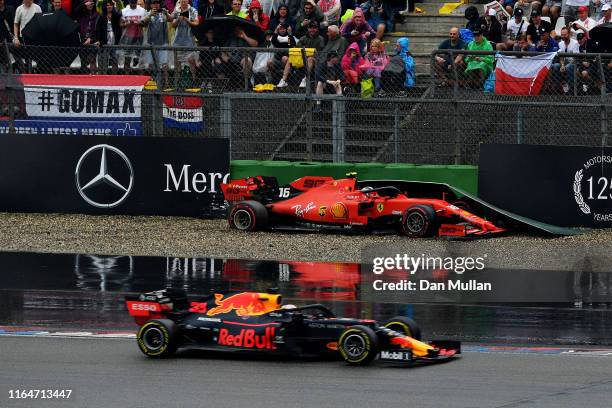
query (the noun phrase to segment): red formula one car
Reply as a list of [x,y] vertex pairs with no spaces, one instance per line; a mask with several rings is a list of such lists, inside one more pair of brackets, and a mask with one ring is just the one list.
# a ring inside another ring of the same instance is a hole
[[460,199],[450,187],[444,184],[400,181],[359,181],[353,176],[342,179],[309,176],[298,179],[286,186],[280,186],[274,177],[257,176],[231,181],[221,186],[226,200],[231,204],[228,215],[229,226],[238,230],[251,231],[273,228],[292,228],[357,230],[371,232],[396,230],[412,237],[445,236],[480,236],[503,233],[507,229],[474,213],[483,208],[478,203]]
[[448,361],[462,352],[460,342],[445,340],[422,342],[420,330],[414,321],[406,317],[398,316],[380,324],[373,320],[336,317],[325,305],[313,304],[299,307],[282,305],[282,296],[275,293],[246,292],[231,294],[214,294],[196,301],[188,298],[184,291],[175,289],[165,289],[159,291],[127,296],[126,305],[129,312],[140,326],[137,336],[137,343],[141,352],[150,357],[170,357],[178,348],[195,348],[214,351],[235,352],[254,352],[280,356],[341,358],[351,365],[366,365],[376,358],[385,361],[407,364],[416,363],[430,363]]

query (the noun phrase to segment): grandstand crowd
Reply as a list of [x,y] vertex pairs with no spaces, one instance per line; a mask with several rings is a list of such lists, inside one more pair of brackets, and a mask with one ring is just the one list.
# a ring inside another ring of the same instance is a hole
[[[383,95],[390,90],[405,93],[416,84],[415,62],[410,52],[410,41],[408,37],[397,38],[394,53],[387,54],[383,35],[394,30],[394,23],[401,19],[400,11],[419,12],[413,1],[379,0],[209,0],[126,0],[63,0],[0,0],[0,40],[11,45],[11,55],[0,51],[0,65],[6,70],[9,64],[18,72],[31,72],[31,63],[28,54],[20,51],[24,46],[22,31],[37,13],[64,13],[79,24],[80,44],[79,56],[82,72],[127,73],[160,72],[164,88],[172,85],[168,73],[170,68],[179,69],[187,79],[183,87],[199,87],[205,79],[230,79],[238,82],[274,84],[277,89],[290,87],[305,88],[313,78],[316,94],[356,92]],[[468,51],[557,51],[569,53],[603,53],[611,51],[590,37],[589,33],[594,27],[611,22],[612,0],[500,0],[485,9],[482,5],[467,7],[465,27],[450,27],[448,39],[439,44],[439,50]],[[432,70],[439,87],[451,86],[458,80],[461,86],[482,87],[494,68],[495,55],[471,55],[467,53],[440,53],[434,58]],[[562,57],[554,60],[552,85],[567,94],[577,85],[586,91],[606,87],[610,90],[612,59],[603,60],[604,84],[595,58]],[[219,31],[212,27],[205,28],[208,18],[231,15],[257,25],[265,34],[259,39],[238,23],[232,32],[219,38]],[[174,52],[167,50],[144,51],[138,48],[106,49],[106,45],[129,46],[147,45],[164,47],[179,46],[204,48]],[[292,56],[290,49],[295,47],[315,50]]]

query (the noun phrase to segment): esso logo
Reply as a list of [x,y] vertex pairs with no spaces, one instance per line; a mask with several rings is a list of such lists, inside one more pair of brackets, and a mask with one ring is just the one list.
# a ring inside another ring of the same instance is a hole
[[133,305],[132,303],[132,310],[149,311],[158,311],[157,305],[153,304],[138,303],[134,303]]

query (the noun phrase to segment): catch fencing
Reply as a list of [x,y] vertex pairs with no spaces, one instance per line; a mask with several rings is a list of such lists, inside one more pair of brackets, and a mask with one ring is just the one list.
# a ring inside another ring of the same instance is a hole
[[[105,47],[68,48],[24,46],[17,48],[5,43],[0,80],[0,115],[6,123],[6,132],[17,132],[16,122],[28,116],[23,87],[19,80],[20,74],[146,74],[155,79],[157,86],[136,95],[134,101],[142,106],[142,134],[150,136],[223,137],[230,139],[232,159],[246,159],[447,164],[477,164],[480,143],[518,143],[564,145],[609,146],[609,133],[612,126],[612,54],[558,54],[555,65],[565,58],[563,72],[553,67],[543,83],[538,96],[498,95],[489,75],[473,75],[465,69],[470,58],[496,58],[492,52],[437,50],[427,55],[414,55],[416,78],[414,86],[406,87],[403,77],[382,74],[381,89],[368,93],[361,89],[363,75],[357,84],[342,83],[342,95],[335,95],[337,89],[324,83],[324,95],[317,91],[316,73],[329,60],[325,54],[315,54],[310,61],[305,49],[300,52],[301,67],[292,66],[286,77],[287,87],[278,88],[263,84],[277,85],[283,76],[287,50],[249,48]],[[194,98],[200,101],[197,118],[202,125],[197,131],[168,126],[169,99],[176,105]],[[266,53],[269,61],[262,70],[261,53]],[[299,87],[304,77],[309,86]],[[506,53],[524,57],[533,54]]]

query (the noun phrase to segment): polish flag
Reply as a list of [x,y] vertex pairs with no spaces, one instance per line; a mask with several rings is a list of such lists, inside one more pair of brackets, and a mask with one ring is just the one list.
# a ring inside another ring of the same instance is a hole
[[495,94],[518,95],[538,95],[547,76],[554,58],[557,53],[554,52],[530,57],[500,56],[497,59],[497,63],[495,73]]

